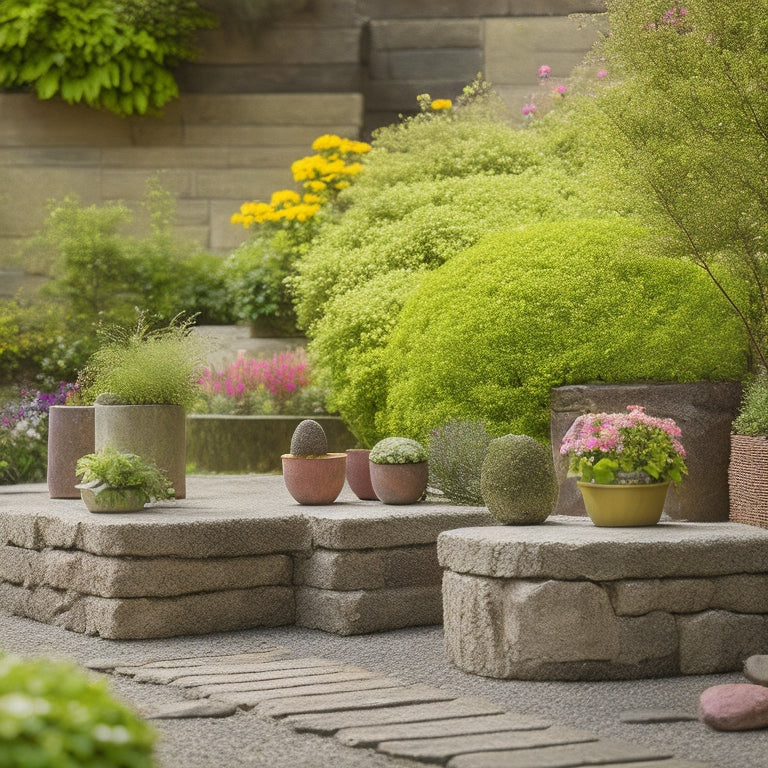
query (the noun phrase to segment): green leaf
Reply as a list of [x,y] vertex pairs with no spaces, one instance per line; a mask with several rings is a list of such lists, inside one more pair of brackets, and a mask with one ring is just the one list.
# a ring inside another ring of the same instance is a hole
[[35,88],[38,97],[43,100],[52,98],[56,93],[59,87],[60,78],[60,74],[58,70],[50,70],[36,81]]

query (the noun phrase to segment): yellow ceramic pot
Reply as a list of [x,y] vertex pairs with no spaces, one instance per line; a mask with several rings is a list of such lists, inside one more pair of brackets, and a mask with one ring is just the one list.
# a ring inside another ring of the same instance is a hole
[[662,514],[669,482],[639,485],[606,485],[582,482],[576,482],[582,494],[588,515],[595,525],[606,527],[631,526],[645,526],[657,524]]

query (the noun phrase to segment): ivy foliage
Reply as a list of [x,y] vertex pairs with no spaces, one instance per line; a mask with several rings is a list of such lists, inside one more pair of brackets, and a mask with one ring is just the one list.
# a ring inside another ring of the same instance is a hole
[[178,95],[178,87],[170,69],[183,61],[194,57],[193,35],[197,29],[214,26],[215,17],[200,8],[194,0],[5,0],[0,6],[0,87],[7,89],[30,89],[41,99],[50,99],[57,95],[70,104],[80,103],[106,109],[119,115],[142,114],[158,110]]
[[745,374],[747,345],[743,330],[726,302],[701,270],[685,261],[644,256],[650,240],[647,230],[633,222],[615,217],[602,220],[575,220],[534,225],[489,236],[426,277],[406,301],[383,357],[388,382],[386,403],[376,418],[380,431],[426,437],[434,426],[452,418],[482,418],[493,434],[526,434],[546,443],[549,436],[549,388],[570,384],[734,379]]

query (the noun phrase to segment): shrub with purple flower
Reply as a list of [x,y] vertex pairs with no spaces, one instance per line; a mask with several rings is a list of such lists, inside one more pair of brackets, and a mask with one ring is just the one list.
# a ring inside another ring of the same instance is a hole
[[569,476],[579,476],[582,481],[603,484],[621,484],[620,473],[641,473],[642,481],[655,483],[670,481],[678,484],[687,472],[684,448],[680,440],[681,430],[673,419],[653,417],[645,413],[643,406],[629,405],[626,413],[588,413],[577,418],[563,438],[560,453],[569,457]]
[[221,372],[207,367],[198,382],[204,397],[195,409],[199,412],[237,415],[303,413],[318,413],[324,411],[324,398],[321,390],[311,385],[310,366],[304,350],[300,348],[292,352],[277,353],[269,360],[246,359],[243,355]]
[[48,393],[21,389],[15,399],[0,407],[0,484],[10,484],[26,482],[36,482],[45,480],[47,465],[48,412],[51,405],[62,405],[75,389],[74,385],[62,382],[55,393]]

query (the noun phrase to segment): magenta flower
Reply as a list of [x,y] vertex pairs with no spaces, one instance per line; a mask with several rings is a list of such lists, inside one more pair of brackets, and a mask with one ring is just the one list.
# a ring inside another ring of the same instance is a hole
[[602,79],[606,77],[608,74],[607,70],[599,70],[596,75],[598,79]]
[[545,79],[549,77],[551,69],[548,65],[541,65],[538,70],[538,78]]
[[536,105],[532,103],[531,104],[527,104],[523,106],[522,111],[522,115],[529,116],[534,114],[536,110]]
[[556,91],[561,96],[565,94],[567,90],[566,86],[561,84],[557,86]]

